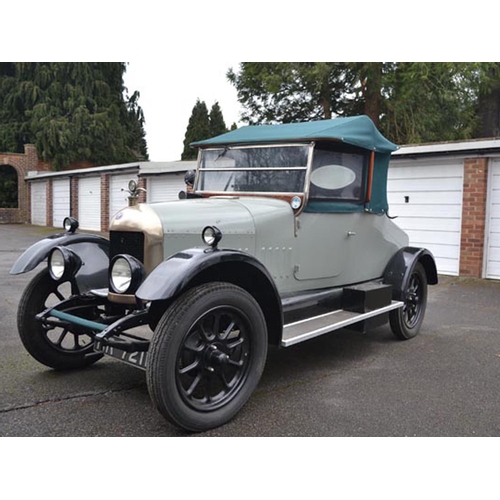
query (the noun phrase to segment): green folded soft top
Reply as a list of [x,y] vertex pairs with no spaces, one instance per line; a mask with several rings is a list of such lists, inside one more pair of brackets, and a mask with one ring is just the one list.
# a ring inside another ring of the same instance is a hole
[[286,124],[246,126],[210,139],[194,142],[190,144],[196,147],[208,147],[243,144],[258,144],[292,142],[301,142],[321,140],[333,140],[356,146],[381,153],[394,151],[399,148],[383,136],[377,129],[369,117],[363,115],[352,117],[306,122]]

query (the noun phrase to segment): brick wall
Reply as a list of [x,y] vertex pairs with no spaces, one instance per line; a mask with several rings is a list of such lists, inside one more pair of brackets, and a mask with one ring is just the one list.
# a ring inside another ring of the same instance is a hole
[[101,231],[108,231],[109,227],[109,196],[110,178],[110,174],[101,174]]
[[483,262],[485,231],[487,190],[487,174],[488,158],[469,158],[464,160],[464,174],[462,220],[460,264],[460,276],[482,278]]
[[24,153],[0,153],[0,165],[5,165],[14,168],[18,177],[18,208],[0,208],[0,223],[24,223],[29,221],[30,205],[29,193],[27,184],[24,180],[25,176],[31,171],[35,171],[39,169],[39,163],[35,146],[28,144],[24,147]]
[[70,205],[70,209],[71,217],[78,219],[79,215],[78,203],[79,199],[78,186],[78,177],[70,177],[70,199],[71,197]]
[[53,188],[52,179],[48,179],[46,186],[46,225],[52,228],[53,224]]
[[146,177],[139,177],[138,180],[138,187],[143,189],[146,191],[140,191],[139,194],[138,202],[141,203],[146,203],[147,201],[147,181]]

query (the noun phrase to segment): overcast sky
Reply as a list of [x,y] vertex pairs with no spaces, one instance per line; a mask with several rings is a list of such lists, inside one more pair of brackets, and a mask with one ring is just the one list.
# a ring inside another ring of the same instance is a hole
[[219,102],[227,128],[236,122],[239,127],[240,106],[237,100],[235,88],[229,82],[226,77],[227,70],[232,67],[237,70],[239,62],[207,61],[196,61],[192,64],[175,67],[156,61],[133,61],[128,63],[124,80],[130,94],[136,90],[140,92],[139,104],[143,110],[146,122],[145,126],[149,157],[151,161],[170,161],[179,160],[183,149],[183,142],[188,122],[197,99],[205,102],[209,111],[215,102]]

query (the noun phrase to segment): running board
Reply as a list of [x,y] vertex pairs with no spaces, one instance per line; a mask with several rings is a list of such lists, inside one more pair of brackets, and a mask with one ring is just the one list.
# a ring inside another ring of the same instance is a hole
[[352,312],[341,309],[317,316],[284,325],[281,344],[284,347],[288,347],[293,345],[327,333],[334,331],[380,315],[402,307],[405,303],[398,301],[392,301],[389,305],[364,313],[360,313]]

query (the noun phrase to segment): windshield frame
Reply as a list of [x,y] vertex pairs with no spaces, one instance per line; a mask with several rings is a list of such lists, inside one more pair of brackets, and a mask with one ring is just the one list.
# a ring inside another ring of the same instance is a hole
[[[194,192],[203,196],[252,196],[275,197],[289,197],[300,196],[304,202],[307,196],[314,142],[295,142],[291,143],[248,144],[225,146],[223,145],[215,147],[200,148],[194,185]],[[279,171],[305,171],[304,180],[301,191],[225,191],[203,190],[199,189],[201,178],[201,174],[205,171],[235,171],[239,172],[246,171],[264,171],[268,172]],[[264,167],[244,168],[238,167],[234,168],[222,167],[218,168],[216,167],[202,168],[202,154],[206,151],[218,151],[222,150],[221,157],[229,150],[235,150],[265,148],[285,148],[288,147],[308,147],[306,165],[298,167]]]

